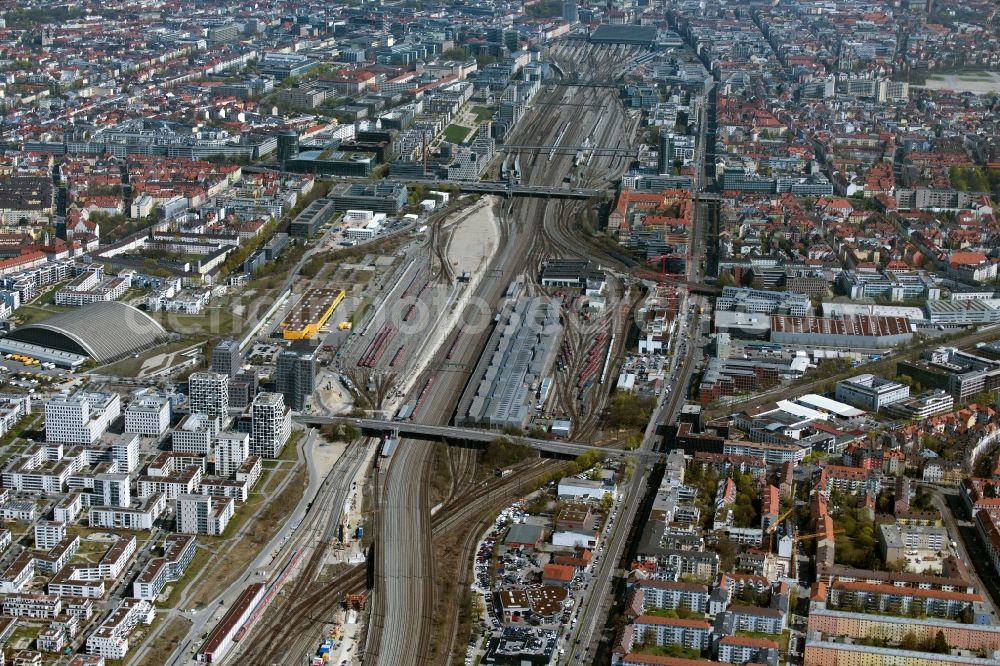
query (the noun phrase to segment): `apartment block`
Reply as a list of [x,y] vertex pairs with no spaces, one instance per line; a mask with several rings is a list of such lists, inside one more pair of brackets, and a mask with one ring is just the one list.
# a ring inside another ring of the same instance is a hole
[[213,451],[215,440],[220,430],[220,421],[219,417],[196,412],[192,412],[181,420],[171,435],[171,447],[173,452],[195,454],[205,456],[210,455]]
[[89,654],[103,657],[107,659],[120,660],[124,659],[130,650],[129,635],[136,626],[143,625],[151,625],[156,612],[152,606],[147,600],[127,598],[121,601],[118,606],[86,639],[86,649]]
[[146,565],[133,583],[133,597],[153,602],[168,583],[178,580],[184,573],[194,556],[195,546],[195,539],[188,535],[169,535],[163,545],[163,556],[151,559]]
[[180,494],[176,500],[176,509],[177,531],[184,534],[196,534],[221,535],[234,514],[235,506],[233,499],[224,497],[211,497],[203,495],[187,494]]
[[219,434],[216,441],[215,458],[215,474],[220,477],[227,478],[233,476],[250,454],[250,437],[248,433],[226,431]]
[[104,506],[91,506],[88,513],[88,526],[92,528],[105,529],[148,530],[152,529],[154,523],[166,508],[166,497],[161,493],[155,493],[139,502],[129,506],[120,507]]
[[661,646],[675,645],[700,651],[706,649],[710,645],[711,631],[711,626],[707,621],[694,619],[674,618],[646,615],[636,617],[633,624],[634,640],[639,643],[653,644]]
[[228,416],[229,400],[229,387],[230,377],[221,373],[211,372],[198,372],[191,374],[188,381],[190,410],[192,414],[203,414],[225,420]]
[[291,425],[290,413],[284,402],[283,396],[279,393],[262,392],[256,396],[250,408],[251,419],[250,428],[250,454],[264,458],[277,458],[280,454],[290,435]]
[[66,537],[66,524],[56,521],[43,520],[38,522],[34,526],[34,541],[36,549],[49,550],[53,548]]

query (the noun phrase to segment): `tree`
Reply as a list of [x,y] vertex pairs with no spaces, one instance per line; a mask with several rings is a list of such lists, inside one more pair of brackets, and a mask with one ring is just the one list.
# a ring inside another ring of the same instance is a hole
[[456,47],[447,50],[442,53],[442,58],[449,60],[460,60],[465,61],[468,57],[468,51],[464,48]]
[[900,644],[900,647],[905,650],[919,650],[920,646],[920,642],[915,633],[911,630],[905,634]]
[[931,649],[932,652],[940,654],[949,654],[951,648],[943,631],[939,629],[935,636]]

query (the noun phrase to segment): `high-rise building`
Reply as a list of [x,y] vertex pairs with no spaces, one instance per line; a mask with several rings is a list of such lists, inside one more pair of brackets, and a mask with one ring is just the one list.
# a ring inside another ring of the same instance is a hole
[[275,458],[279,456],[290,435],[291,422],[289,409],[285,406],[283,396],[279,393],[262,392],[256,396],[251,406],[250,454],[265,458]]
[[253,368],[240,370],[230,383],[229,396],[229,404],[231,409],[245,409],[252,403],[253,399],[257,392],[259,380],[257,369]]
[[291,410],[302,411],[306,402],[315,389],[315,378],[316,364],[314,351],[299,351],[292,349],[280,351],[276,363],[276,391],[284,396],[285,403]]
[[189,401],[191,413],[205,414],[218,417],[223,421],[227,418],[229,403],[229,376],[215,372],[199,372],[191,374],[188,381],[189,389]]
[[211,371],[226,375],[231,379],[235,377],[240,368],[241,356],[238,343],[233,340],[221,340],[213,350],[211,360]]
[[294,159],[299,153],[299,138],[297,133],[293,131],[289,131],[278,134],[277,141],[277,159],[284,169],[288,160]]
[[576,0],[563,0],[562,18],[571,24],[577,23],[579,20],[579,12]]
[[246,459],[249,455],[249,433],[225,431],[218,435],[216,442],[215,475],[223,477],[231,477]]
[[673,157],[671,147],[670,134],[662,131],[659,136],[658,155],[658,173],[662,175],[672,173]]

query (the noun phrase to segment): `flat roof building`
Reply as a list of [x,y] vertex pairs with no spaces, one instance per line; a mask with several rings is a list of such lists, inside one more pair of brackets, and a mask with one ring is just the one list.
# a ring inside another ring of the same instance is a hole
[[286,316],[279,325],[283,338],[287,340],[298,340],[315,338],[323,326],[346,295],[343,289],[318,288],[307,291]]
[[866,410],[875,412],[888,405],[909,398],[910,387],[870,374],[862,374],[854,377],[838,381],[836,387],[836,399]]
[[913,336],[913,330],[908,319],[901,317],[883,317],[846,315],[840,318],[804,317],[781,315],[771,315],[771,338],[772,342],[813,346],[851,348],[887,348],[909,342]]

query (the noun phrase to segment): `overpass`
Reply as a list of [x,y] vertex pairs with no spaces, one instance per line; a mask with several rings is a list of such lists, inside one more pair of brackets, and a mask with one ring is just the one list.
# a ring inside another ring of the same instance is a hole
[[417,180],[409,179],[393,182],[400,182],[405,185],[416,184],[456,187],[461,192],[472,193],[495,194],[507,197],[520,196],[584,199],[610,197],[613,193],[611,189],[546,186],[524,185],[498,181],[452,181],[428,179],[424,180]]
[[503,432],[452,426],[436,426],[404,421],[365,418],[357,419],[341,417],[327,417],[303,415],[295,417],[296,421],[305,425],[319,426],[334,423],[348,424],[360,428],[364,434],[384,435],[391,434],[420,439],[447,439],[483,443],[489,443],[505,436],[540,452],[556,456],[573,457],[592,451],[599,451],[609,458],[621,458],[633,456],[659,457],[655,454],[644,454],[640,452],[606,448],[594,445],[572,442],[547,440],[516,436],[507,436]]

